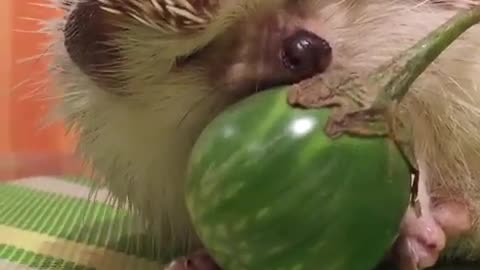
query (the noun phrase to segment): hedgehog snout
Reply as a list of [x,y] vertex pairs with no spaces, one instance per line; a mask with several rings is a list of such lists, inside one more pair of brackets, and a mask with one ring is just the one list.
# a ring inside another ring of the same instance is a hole
[[284,66],[294,75],[295,79],[299,81],[311,77],[316,74],[324,72],[328,67],[332,60],[332,49],[326,40],[313,33],[306,30],[298,30],[291,35],[284,39],[280,53],[281,60]]

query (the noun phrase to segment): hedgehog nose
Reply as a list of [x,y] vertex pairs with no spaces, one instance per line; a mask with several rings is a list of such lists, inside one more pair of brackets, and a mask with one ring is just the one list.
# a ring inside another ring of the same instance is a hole
[[282,48],[280,52],[281,60],[286,69],[288,69],[290,73],[299,80],[306,79],[316,74],[324,72],[328,67],[332,60],[332,49],[330,45],[326,40],[311,32],[304,30],[299,30],[294,33],[283,40]]

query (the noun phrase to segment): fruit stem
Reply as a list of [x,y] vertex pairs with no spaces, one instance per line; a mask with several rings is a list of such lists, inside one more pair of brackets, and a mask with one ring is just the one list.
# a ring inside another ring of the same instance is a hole
[[413,83],[436,58],[461,35],[472,26],[480,22],[480,4],[468,9],[460,12],[454,16],[445,23],[418,42],[413,46],[386,64],[381,66],[369,76],[369,81],[380,87],[377,89],[382,89],[372,107],[384,107],[389,105],[392,101],[399,102],[407,93]]

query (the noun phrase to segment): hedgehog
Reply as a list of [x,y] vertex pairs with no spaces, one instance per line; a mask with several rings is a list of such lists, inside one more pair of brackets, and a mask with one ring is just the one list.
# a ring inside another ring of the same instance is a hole
[[[265,89],[280,85],[295,85],[316,75],[326,73],[335,74],[339,69],[348,68],[368,72],[391,58],[449,19],[461,9],[477,4],[478,0],[408,0],[402,1],[380,0],[61,0],[54,5],[63,12],[63,16],[48,23],[48,32],[52,35],[50,72],[54,85],[49,94],[58,99],[58,107],[54,109],[64,120],[68,129],[78,136],[77,153],[93,169],[95,178],[108,189],[119,206],[125,206],[141,216],[147,230],[152,231],[161,249],[179,250],[180,254],[172,257],[166,267],[170,269],[221,269],[204,249],[191,223],[183,198],[185,175],[190,151],[201,131],[214,117],[236,102]],[[399,118],[408,117],[412,122],[415,141],[415,154],[421,173],[419,194],[424,214],[418,218],[408,209],[402,222],[400,235],[386,258],[398,264],[402,270],[422,269],[435,265],[442,258],[473,260],[480,258],[480,123],[480,26],[474,26],[446,50],[413,85],[400,108]]]

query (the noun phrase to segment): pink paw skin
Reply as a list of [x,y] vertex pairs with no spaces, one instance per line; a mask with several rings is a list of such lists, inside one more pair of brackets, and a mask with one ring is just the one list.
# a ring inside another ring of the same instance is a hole
[[216,263],[210,255],[204,250],[200,250],[192,254],[187,257],[181,257],[171,262],[164,270],[222,270]]
[[428,194],[425,183],[422,179],[419,183],[418,198],[421,209],[421,215],[417,216],[412,208],[408,208],[401,225],[400,234],[393,248],[392,253],[395,262],[400,270],[416,270],[431,267],[435,265],[446,245],[448,239],[455,237],[467,232],[472,228],[472,222],[469,210],[466,204],[455,201],[444,200],[436,202],[432,205],[432,200]]
[[401,234],[395,245],[395,254],[398,266],[401,270],[410,270],[421,269],[433,266],[437,261],[441,252],[445,248],[446,242],[446,237],[445,233],[438,223],[434,219],[431,212],[423,210],[422,216],[417,218],[414,213],[413,209],[409,209],[405,217],[401,227]]

